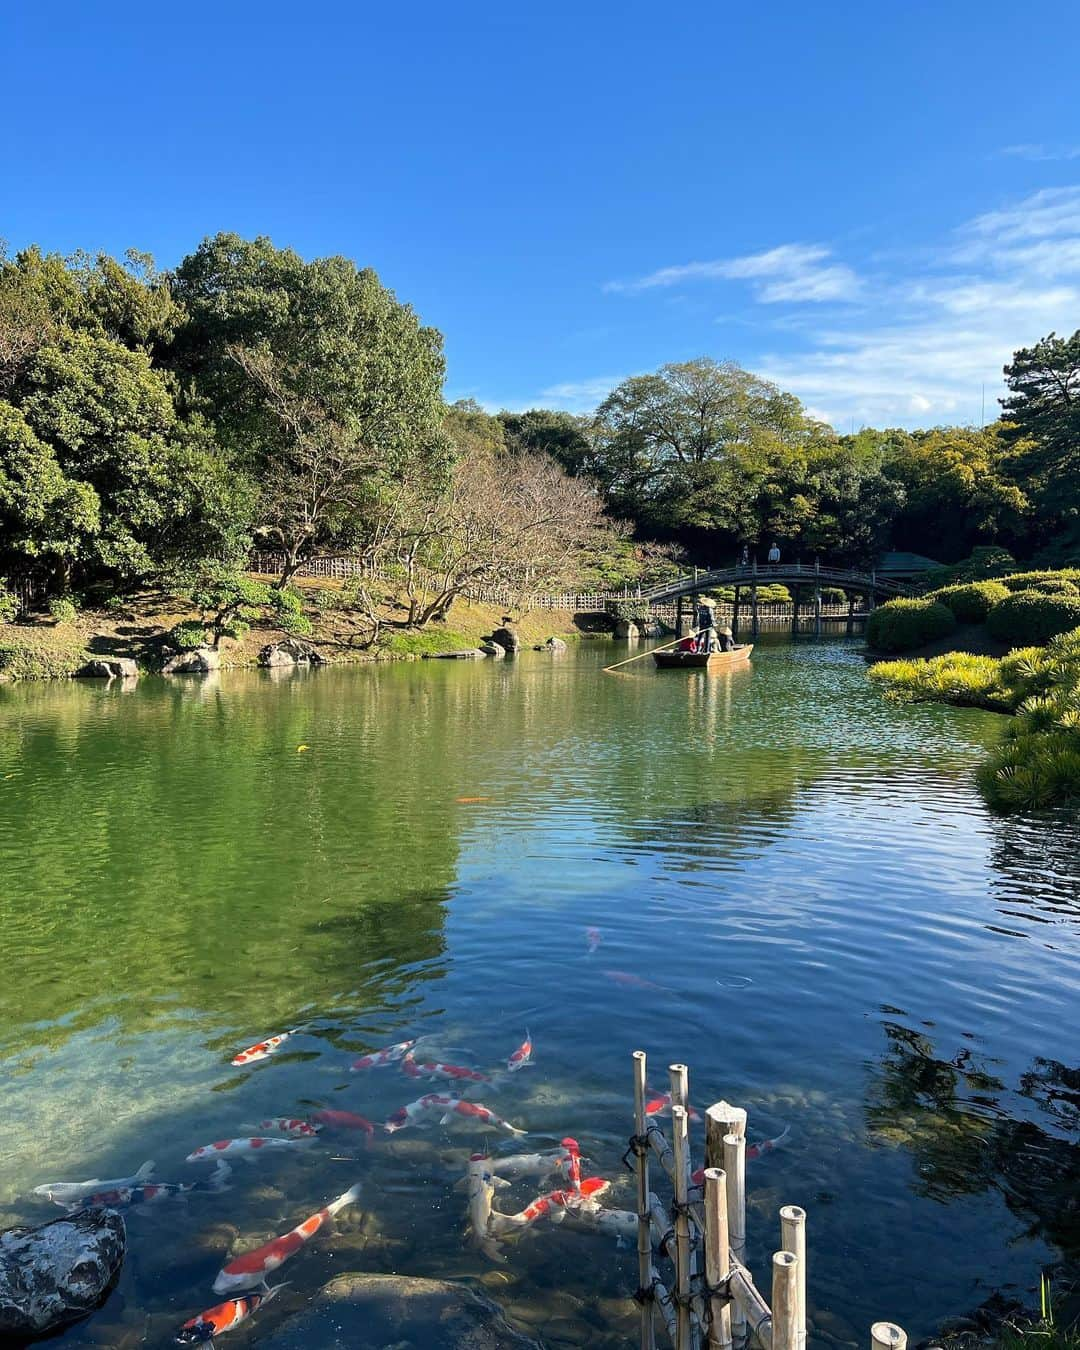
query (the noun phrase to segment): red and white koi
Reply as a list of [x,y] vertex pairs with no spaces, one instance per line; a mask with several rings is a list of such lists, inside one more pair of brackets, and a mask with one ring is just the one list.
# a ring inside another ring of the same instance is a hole
[[[672,1094],[668,1092],[651,1099],[646,1103],[645,1112],[647,1116],[656,1115],[670,1115],[670,1109],[673,1103]],[[687,1115],[688,1120],[695,1122],[700,1122],[702,1118],[699,1112],[690,1105]]]
[[213,1338],[234,1329],[243,1323],[259,1308],[275,1296],[285,1285],[279,1284],[263,1293],[259,1292],[243,1295],[210,1308],[184,1323],[177,1332],[175,1339],[179,1344],[196,1345],[211,1342]]
[[425,1062],[419,1061],[409,1052],[404,1055],[401,1061],[402,1072],[408,1077],[416,1079],[433,1078],[457,1082],[490,1082],[492,1076],[470,1068],[435,1061]]
[[258,1122],[253,1128],[262,1133],[273,1131],[294,1138],[313,1138],[319,1133],[319,1124],[300,1118],[273,1118]]
[[497,1183],[501,1180],[510,1181],[526,1177],[543,1177],[555,1173],[561,1174],[575,1186],[580,1183],[581,1154],[576,1140],[568,1138],[563,1140],[561,1148],[529,1154],[510,1155],[493,1159],[492,1168]]
[[533,1046],[528,1028],[526,1031],[525,1040],[510,1056],[507,1061],[507,1072],[514,1073],[532,1063]]
[[455,1099],[447,1095],[435,1093],[431,1093],[403,1106],[389,1116],[384,1123],[384,1129],[389,1133],[393,1133],[411,1124],[415,1124],[426,1115],[434,1111],[444,1112],[451,1106]]
[[[780,1147],[789,1135],[791,1126],[786,1126],[780,1135],[754,1144],[747,1144],[745,1148],[745,1160],[750,1161],[756,1159]],[[704,1186],[704,1168],[697,1170],[691,1174],[691,1181],[694,1186]]]
[[293,1148],[313,1143],[314,1136],[295,1138],[281,1138],[256,1136],[221,1140],[194,1150],[185,1158],[188,1163],[211,1161],[219,1157],[229,1156],[242,1158],[246,1161],[253,1162],[258,1154],[285,1148]]
[[416,1044],[416,1039],[411,1039],[382,1049],[356,1059],[350,1067],[352,1072],[359,1072],[367,1069],[385,1067],[402,1059]]
[[272,1036],[241,1051],[230,1061],[232,1066],[244,1066],[267,1059],[281,1047],[284,1043],[298,1032],[300,1028],[295,1028],[289,1031]]
[[539,1196],[515,1215],[492,1214],[492,1226],[494,1230],[525,1227],[545,1217],[556,1223],[561,1222],[566,1211],[594,1207],[599,1196],[608,1190],[610,1183],[604,1179],[592,1177],[581,1182],[580,1189],[558,1189]]
[[446,1111],[439,1122],[444,1125],[451,1122],[454,1116],[458,1115],[472,1122],[477,1122],[501,1129],[518,1136],[525,1135],[527,1131],[511,1124],[482,1104],[466,1101],[461,1099],[447,1098],[445,1102]]
[[267,1276],[289,1259],[343,1208],[353,1204],[360,1198],[361,1186],[357,1184],[288,1232],[226,1264],[215,1279],[213,1287],[215,1293],[228,1293],[265,1284]]
[[375,1127],[373,1123],[361,1115],[346,1110],[327,1108],[312,1113],[311,1120],[314,1124],[332,1131],[349,1130],[359,1130],[364,1132],[369,1140],[375,1135]]

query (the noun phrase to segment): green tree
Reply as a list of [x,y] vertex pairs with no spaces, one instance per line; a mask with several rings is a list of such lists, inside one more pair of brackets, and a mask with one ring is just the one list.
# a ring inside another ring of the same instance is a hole
[[532,409],[519,413],[502,411],[497,415],[504,429],[507,446],[514,451],[550,455],[571,475],[576,476],[591,471],[593,447],[589,434],[590,419],[561,411],[542,409]]
[[1004,371],[1010,393],[1002,402],[1008,435],[1016,444],[1021,471],[1030,477],[1047,526],[1044,536],[1080,516],[1080,329],[1069,338],[1058,338],[1053,332],[1032,347],[1019,349]]

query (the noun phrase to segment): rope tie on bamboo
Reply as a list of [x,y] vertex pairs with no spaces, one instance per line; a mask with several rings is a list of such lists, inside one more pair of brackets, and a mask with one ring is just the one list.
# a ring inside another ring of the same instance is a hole
[[650,1145],[650,1138],[655,1133],[664,1136],[661,1128],[654,1124],[649,1124],[644,1134],[636,1134],[629,1136],[628,1147],[622,1158],[623,1165],[629,1170],[634,1170],[634,1164],[630,1161],[631,1157],[638,1158],[648,1155]]

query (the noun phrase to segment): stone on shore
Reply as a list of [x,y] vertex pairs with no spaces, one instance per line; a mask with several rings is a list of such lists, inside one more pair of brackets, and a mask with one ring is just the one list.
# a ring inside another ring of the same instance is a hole
[[218,670],[220,666],[220,656],[216,649],[204,646],[178,653],[168,660],[162,668],[162,675],[188,674],[202,674]]
[[520,650],[521,644],[520,635],[512,628],[504,626],[495,630],[491,636],[491,641],[502,647],[507,654],[515,654]]
[[0,1234],[0,1340],[23,1342],[53,1333],[89,1314],[106,1300],[125,1258],[126,1234],[123,1218],[113,1210],[94,1208],[80,1211],[33,1228],[11,1228]]
[[436,659],[451,660],[482,659],[485,655],[484,651],[478,648],[440,652],[433,652],[423,653],[423,659],[428,660]]
[[325,659],[313,644],[294,638],[287,638],[279,642],[268,644],[261,649],[257,658],[259,666],[268,667],[277,667],[304,664],[313,665],[325,664]]
[[339,1276],[324,1287],[307,1308],[286,1320],[273,1334],[259,1342],[263,1350],[307,1350],[314,1345],[323,1350],[377,1350],[396,1345],[423,1346],[427,1350],[538,1350],[538,1343],[514,1330],[496,1304],[465,1286],[448,1281],[392,1275],[348,1274]]
[[498,659],[504,659],[507,653],[504,647],[492,641],[484,641],[480,647],[480,651],[487,657]]
[[638,639],[640,635],[640,630],[636,624],[626,619],[618,619],[615,624],[614,633],[615,638],[625,640],[633,641]]
[[139,672],[137,664],[133,658],[111,655],[103,655],[92,658],[77,673],[77,677],[111,679],[115,678],[128,679],[137,678]]

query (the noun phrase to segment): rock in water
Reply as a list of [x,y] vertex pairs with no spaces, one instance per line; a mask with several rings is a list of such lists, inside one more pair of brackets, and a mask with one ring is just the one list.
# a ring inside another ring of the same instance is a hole
[[218,650],[208,647],[200,647],[195,649],[181,652],[170,658],[162,668],[162,675],[188,674],[193,673],[200,674],[218,670],[220,666],[220,658]]
[[34,1228],[20,1227],[0,1232],[0,1339],[34,1339],[52,1333],[92,1312],[104,1301],[120,1270],[127,1245],[123,1219],[115,1210],[85,1209]]
[[495,1304],[464,1286],[447,1281],[389,1275],[346,1274],[326,1284],[308,1308],[285,1321],[272,1335],[260,1341],[260,1350],[307,1350],[316,1345],[322,1350],[378,1350],[386,1346],[406,1344],[432,1350],[538,1350],[538,1344],[513,1329]]
[[258,654],[258,664],[265,667],[274,667],[304,664],[311,665],[325,665],[325,659],[314,645],[294,638],[287,638],[280,642],[269,644],[263,647]]
[[93,658],[77,673],[79,677],[114,679],[112,678],[131,679],[138,678],[139,671],[135,659],[119,656],[107,655]]
[[520,650],[521,642],[520,635],[512,628],[504,626],[495,630],[491,636],[491,641],[502,647],[507,654],[515,654]]

